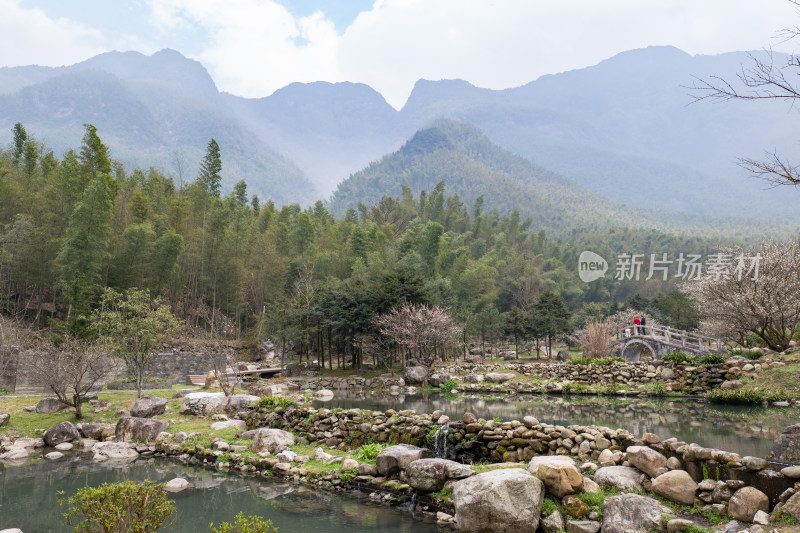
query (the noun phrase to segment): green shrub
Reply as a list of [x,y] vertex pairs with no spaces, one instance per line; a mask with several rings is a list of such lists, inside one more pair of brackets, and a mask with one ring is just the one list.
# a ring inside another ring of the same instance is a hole
[[787,401],[793,398],[792,394],[782,389],[769,390],[748,388],[741,388],[739,389],[715,389],[709,392],[707,396],[708,400],[713,403],[751,405],[757,405],[764,402]]
[[553,512],[557,511],[562,511],[562,508],[551,499],[549,497],[545,497],[542,501],[541,516],[550,516]]
[[670,362],[678,364],[688,362],[691,360],[690,356],[682,352],[668,352],[662,359],[663,361]]
[[269,410],[273,410],[277,408],[287,408],[293,406],[295,402],[292,398],[281,396],[268,396],[262,398],[259,403],[260,408]]
[[340,480],[345,484],[349,484],[353,479],[358,476],[358,470],[355,468],[352,469],[342,470],[339,475]]
[[264,521],[260,516],[245,516],[243,511],[236,515],[234,524],[230,524],[226,522],[221,523],[219,528],[215,528],[213,523],[209,524],[210,533],[277,533],[278,529],[273,526],[271,521]]
[[698,363],[708,365],[721,364],[725,362],[727,358],[724,354],[710,354],[704,356],[698,357],[694,360]]
[[571,383],[564,383],[561,388],[562,393],[566,394],[570,394],[574,385]]
[[665,384],[656,382],[657,383],[652,383],[648,385],[649,392],[655,396],[659,397],[663,397],[667,395],[667,390]]
[[67,525],[75,526],[73,532],[81,533],[151,533],[175,521],[176,506],[167,496],[161,485],[146,481],[140,484],[130,481],[118,483],[106,483],[97,487],[85,487],[67,500],[60,499],[59,503],[71,507],[64,515]]
[[588,393],[592,391],[593,390],[591,386],[584,384],[573,384],[573,389],[575,393],[580,394]]
[[446,393],[450,393],[455,389],[457,389],[457,383],[453,380],[448,380],[441,386],[441,390]]
[[360,450],[355,454],[357,458],[361,461],[369,461],[371,462],[375,460],[380,451],[387,447],[389,444],[375,443],[368,443],[362,445]]
[[608,385],[606,386],[600,387],[596,390],[602,395],[616,395],[617,392],[623,388],[619,385]]

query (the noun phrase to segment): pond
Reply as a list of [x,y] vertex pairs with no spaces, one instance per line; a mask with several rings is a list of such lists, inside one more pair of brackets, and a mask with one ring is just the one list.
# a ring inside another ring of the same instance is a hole
[[408,512],[310,488],[269,479],[264,480],[210,471],[202,468],[182,465],[162,459],[150,459],[119,467],[111,467],[79,461],[0,467],[0,529],[18,527],[27,533],[64,532],[72,530],[63,523],[62,513],[66,510],[57,503],[59,490],[70,496],[83,486],[94,486],[107,482],[151,480],[161,482],[180,476],[194,484],[193,488],[173,496],[178,510],[177,519],[173,526],[160,531],[179,533],[200,533],[208,530],[209,523],[232,522],[237,513],[255,514],[271,520],[281,533],[291,533],[432,532],[438,531],[436,525],[416,520]]
[[476,395],[444,395],[438,392],[423,392],[413,395],[396,396],[334,391],[334,399],[327,402],[314,401],[314,407],[341,408],[358,408],[374,410],[399,409],[412,409],[420,413],[429,413],[440,409],[454,420],[458,420],[468,411],[483,419],[520,420],[525,416],[533,416],[542,422],[561,425],[598,425],[625,429],[638,436],[646,432],[654,433],[663,439],[671,437],[705,446],[757,457],[766,457],[776,436],[787,426],[798,423],[800,411],[794,408],[739,406],[721,406],[694,399],[664,399],[629,397],[529,395],[513,395],[500,398]]

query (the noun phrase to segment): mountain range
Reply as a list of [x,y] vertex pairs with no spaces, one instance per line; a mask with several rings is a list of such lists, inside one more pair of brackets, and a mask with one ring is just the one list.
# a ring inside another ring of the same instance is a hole
[[[540,187],[575,189],[570,201],[594,206],[604,198],[621,207],[657,217],[680,213],[696,215],[744,215],[763,220],[799,220],[792,191],[768,190],[736,165],[737,157],[760,157],[765,149],[789,153],[796,148],[794,114],[785,104],[745,102],[693,103],[693,79],[717,75],[732,78],[749,59],[746,52],[694,57],[673,47],[654,47],[622,53],[591,67],[542,77],[523,86],[504,90],[481,89],[461,80],[418,81],[402,110],[393,109],[378,92],[361,83],[293,83],[264,98],[248,99],[220,92],[203,65],[169,49],[147,56],[134,52],[109,52],[69,67],[0,67],[0,143],[8,144],[13,123],[22,122],[31,134],[59,152],[78,146],[85,122],[94,124],[115,158],[131,166],[155,166],[180,180],[192,180],[209,138],[214,137],[222,147],[225,187],[245,178],[251,191],[280,203],[298,202],[305,205],[330,196],[332,207],[343,206],[362,193],[365,201],[378,193],[399,194],[399,190],[362,189],[366,175],[386,164],[385,154],[400,153],[409,177],[423,162],[407,153],[441,131],[449,144],[462,133],[508,152],[501,158],[525,168],[526,192],[518,197],[537,205],[531,190],[544,199],[549,195]],[[466,147],[457,143],[445,147],[453,165],[462,164],[474,175],[464,191],[477,190],[497,181],[470,162],[456,158]],[[467,125],[442,127],[438,119],[452,119]]]

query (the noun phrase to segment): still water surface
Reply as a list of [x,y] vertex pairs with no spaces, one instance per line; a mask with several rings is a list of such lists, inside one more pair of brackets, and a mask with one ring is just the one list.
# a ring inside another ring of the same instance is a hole
[[443,410],[451,419],[458,420],[468,411],[483,419],[520,420],[525,416],[533,416],[542,422],[563,425],[596,425],[626,429],[639,437],[646,432],[654,433],[663,439],[671,437],[713,448],[766,458],[776,436],[787,426],[800,422],[800,409],[792,408],[737,406],[722,406],[691,399],[650,399],[631,397],[527,395],[496,397],[461,395],[447,397],[437,392],[400,396],[349,393],[344,391],[335,391],[334,399],[327,402],[314,402],[314,406],[332,408],[357,408],[374,410],[399,409],[412,409],[420,413],[431,413],[435,410]]
[[186,466],[160,459],[151,459],[116,468],[78,461],[3,467],[0,462],[0,529],[18,527],[26,533],[67,532],[72,530],[63,524],[62,513],[66,510],[57,503],[59,490],[70,496],[82,487],[127,480],[163,482],[181,476],[194,484],[194,488],[173,496],[178,510],[177,519],[174,525],[161,531],[176,533],[199,533],[209,531],[208,523],[233,522],[236,513],[256,514],[271,520],[281,533],[333,533],[400,532],[431,533],[437,531],[437,526],[416,520],[407,512],[313,489],[284,483],[277,480],[263,480],[213,472],[197,467]]

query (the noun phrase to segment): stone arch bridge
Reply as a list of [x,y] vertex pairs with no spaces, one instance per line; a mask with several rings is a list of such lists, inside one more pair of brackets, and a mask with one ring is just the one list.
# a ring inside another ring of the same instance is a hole
[[632,362],[640,361],[642,354],[649,351],[654,359],[660,359],[670,352],[678,351],[689,354],[704,355],[715,353],[723,353],[727,350],[720,340],[693,334],[683,330],[678,330],[666,327],[654,326],[639,327],[638,331],[634,330],[635,326],[631,326],[634,335],[613,340],[613,350],[626,360]]

